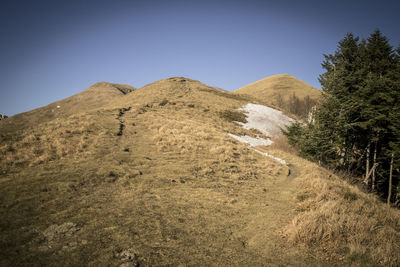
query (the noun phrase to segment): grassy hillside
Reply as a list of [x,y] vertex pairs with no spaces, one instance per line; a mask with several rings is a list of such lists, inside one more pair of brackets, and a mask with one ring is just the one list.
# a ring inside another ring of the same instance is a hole
[[[44,122],[28,129],[15,126],[12,131],[0,129],[0,265],[45,265],[136,266],[194,265],[219,266],[306,266],[344,264],[360,265],[394,265],[399,263],[399,211],[388,209],[369,196],[342,182],[335,176],[311,163],[298,158],[283,138],[277,139],[274,146],[259,148],[288,161],[287,166],[259,154],[230,137],[227,133],[255,135],[254,131],[245,130],[231,120],[244,117],[236,110],[251,101],[251,97],[226,92],[187,78],[176,77],[156,82],[125,95],[121,95],[97,108]],[[369,217],[361,227],[349,218]],[[357,208],[365,204],[370,208],[364,210]]]
[[82,92],[62,100],[52,103],[48,105],[31,111],[18,114],[0,122],[0,133],[17,131],[19,129],[33,128],[42,123],[57,119],[62,119],[71,115],[101,108],[111,102],[116,100],[126,94],[135,90],[135,88],[131,86],[122,84],[116,84],[104,82],[99,82],[88,88]]
[[309,97],[312,100],[317,101],[321,95],[321,91],[302,81],[288,74],[280,74],[268,77],[245,86],[233,91],[234,94],[247,95],[257,99],[267,104],[282,108],[290,113],[289,106],[290,99],[294,93],[299,100],[303,101],[305,97]]

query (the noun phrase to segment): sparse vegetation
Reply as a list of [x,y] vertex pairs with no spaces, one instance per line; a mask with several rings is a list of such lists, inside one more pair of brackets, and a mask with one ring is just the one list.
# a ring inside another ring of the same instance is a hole
[[[382,205],[363,193],[329,177],[330,173],[296,156],[284,138],[276,138],[274,146],[262,149],[288,161],[288,167],[251,150],[245,145],[228,136],[228,133],[255,136],[259,132],[244,129],[231,121],[240,121],[244,114],[231,113],[248,102],[239,97],[225,97],[229,93],[213,94],[211,88],[191,79],[175,78],[157,82],[128,94],[99,109],[45,122],[27,129],[0,131],[0,219],[0,266],[18,265],[115,266],[126,265],[158,266],[185,265],[257,266],[272,265],[288,266],[343,265],[363,265],[365,258],[373,265],[398,263],[398,246],[390,247],[396,240],[382,232],[385,228],[397,238],[397,222],[399,215],[393,211],[385,220]],[[323,211],[326,203],[347,204],[340,209],[340,216],[317,215]],[[362,227],[353,227],[336,218],[358,218],[363,215],[371,217]],[[327,239],[312,227],[306,234],[308,215],[319,220],[311,226],[332,230]],[[359,237],[371,229],[376,229],[375,243]],[[363,249],[353,249],[353,245],[342,245],[345,241],[361,240]],[[355,202],[370,201],[368,210],[356,209]],[[369,256],[361,251],[368,251],[378,247],[382,255]],[[124,126],[122,136],[115,136],[122,122]],[[344,237],[337,237],[337,229],[344,229]],[[342,252],[341,247],[352,249],[356,253]],[[159,105],[165,99],[174,104]],[[330,248],[332,253],[326,254],[322,248]]]
[[[37,127],[33,132],[30,130],[25,130],[18,133],[18,136],[8,135],[3,136],[0,145],[0,155],[2,155],[2,159],[0,162],[0,168],[6,171],[10,171],[14,169],[16,165],[22,165],[33,166],[64,158],[68,156],[79,156],[80,153],[89,153],[97,139],[96,135],[100,136],[105,133],[97,132],[96,134],[93,130],[98,129],[93,120],[93,116],[88,115],[84,117],[73,117],[63,122],[51,122]],[[78,118],[84,118],[85,123],[76,122]],[[63,130],[67,128],[70,130]]]
[[400,220],[400,212],[387,206],[379,201],[374,197],[361,192],[358,188],[354,187],[334,176],[329,179],[323,177],[329,173],[315,170],[301,177],[301,190],[296,193],[297,197],[299,214],[287,228],[286,233],[290,241],[296,244],[305,244],[312,250],[318,252],[323,258],[333,258],[343,261],[343,266],[348,264],[364,266],[369,265],[398,266],[400,262]]
[[230,122],[240,122],[245,123],[247,122],[246,117],[246,115],[242,112],[234,110],[224,110],[219,113],[219,116],[224,119]]
[[281,92],[279,92],[275,94],[276,104],[278,107],[294,115],[303,120],[307,121],[309,118],[313,110],[317,105],[318,101],[309,97],[308,95],[301,99],[297,96],[295,92],[293,92],[291,96],[286,100],[287,99],[283,96]]
[[163,99],[159,104],[161,106],[163,106],[167,104],[168,102],[168,100],[167,99]]

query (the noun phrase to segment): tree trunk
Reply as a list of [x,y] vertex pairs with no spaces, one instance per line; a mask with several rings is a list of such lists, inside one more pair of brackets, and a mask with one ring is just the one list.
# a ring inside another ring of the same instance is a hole
[[370,170],[363,182],[367,184],[368,184],[369,178],[370,177],[372,173],[379,164],[377,163],[375,163]]
[[[375,168],[372,173],[372,189],[374,192],[375,188],[375,181],[376,177],[375,174],[376,168]],[[376,161],[377,147],[377,142],[375,142],[374,152],[373,161],[373,165],[376,165]]]
[[368,185],[369,181],[369,174],[368,176],[369,172],[369,163],[370,147],[370,141],[367,146],[366,157],[366,173],[364,182]]
[[394,154],[392,151],[391,158],[390,169],[389,182],[388,193],[387,204],[390,205],[391,196],[392,190],[392,178],[393,166]]

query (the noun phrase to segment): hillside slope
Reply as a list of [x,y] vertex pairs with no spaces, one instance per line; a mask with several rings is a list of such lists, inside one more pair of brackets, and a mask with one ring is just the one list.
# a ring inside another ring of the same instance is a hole
[[[390,210],[365,194],[343,183],[327,171],[294,155],[279,136],[272,136],[275,146],[250,148],[231,136],[267,137],[262,132],[243,128],[233,121],[244,119],[238,109],[249,104],[249,98],[223,91],[183,77],[174,77],[150,84],[87,112],[75,113],[65,118],[44,122],[34,127],[13,132],[0,132],[0,266],[29,266],[34,265],[148,266],[185,265],[226,266],[272,266],[365,265],[394,264],[399,262],[398,249],[400,217],[398,211]],[[370,219],[363,227],[351,224],[350,217],[363,216],[363,211],[355,208],[369,205],[368,215]],[[375,244],[362,237],[371,232],[365,229],[384,226],[390,236],[378,231]],[[348,224],[334,219],[345,213]],[[341,229],[347,231],[343,238],[336,233]],[[284,165],[273,157],[285,159]],[[322,212],[333,211],[331,217]],[[308,218],[316,218],[314,225]],[[325,188],[335,188],[331,193]],[[327,210],[325,205],[336,208]],[[377,253],[368,253],[375,248]]]
[[277,75],[271,76],[252,83],[233,91],[233,93],[238,94],[243,94],[251,96],[270,105],[279,106],[279,99],[281,96],[283,101],[287,101],[294,93],[298,98],[302,99],[307,96],[316,101],[321,95],[321,91],[302,81],[290,75],[286,74],[279,74]]
[[11,132],[16,130],[29,128],[31,127],[35,127],[39,124],[47,122],[59,118],[65,118],[71,115],[100,108],[130,92],[135,91],[134,87],[127,85],[103,82],[99,82],[88,88],[82,92],[62,100],[55,102],[43,107],[27,112],[22,113],[15,115],[0,123],[0,132]]

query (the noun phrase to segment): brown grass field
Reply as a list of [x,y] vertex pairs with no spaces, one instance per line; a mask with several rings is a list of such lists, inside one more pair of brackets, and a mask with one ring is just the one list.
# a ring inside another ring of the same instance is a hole
[[[74,96],[69,99],[71,108],[63,114],[62,103],[57,116],[48,116],[51,109],[44,108],[15,116],[0,123],[0,266],[251,266],[400,266],[400,212],[387,206],[343,181],[327,170],[300,158],[283,137],[277,137],[273,146],[258,148],[288,161],[287,167],[257,153],[230,137],[227,133],[255,135],[255,131],[247,131],[232,121],[242,117],[236,110],[248,102],[263,103],[263,99],[223,91],[186,78],[176,77],[153,83],[125,95],[112,85],[104,84],[87,89],[84,98]],[[47,116],[38,121],[30,120],[32,116]],[[86,101],[94,98],[98,99],[85,108]]]
[[234,94],[252,97],[261,101],[267,105],[278,107],[280,106],[278,102],[278,96],[282,97],[282,101],[288,101],[290,97],[294,94],[300,99],[303,99],[307,96],[314,100],[318,100],[321,95],[321,91],[302,81],[290,75],[286,74],[278,74],[260,80],[252,83],[240,88],[233,91]]

